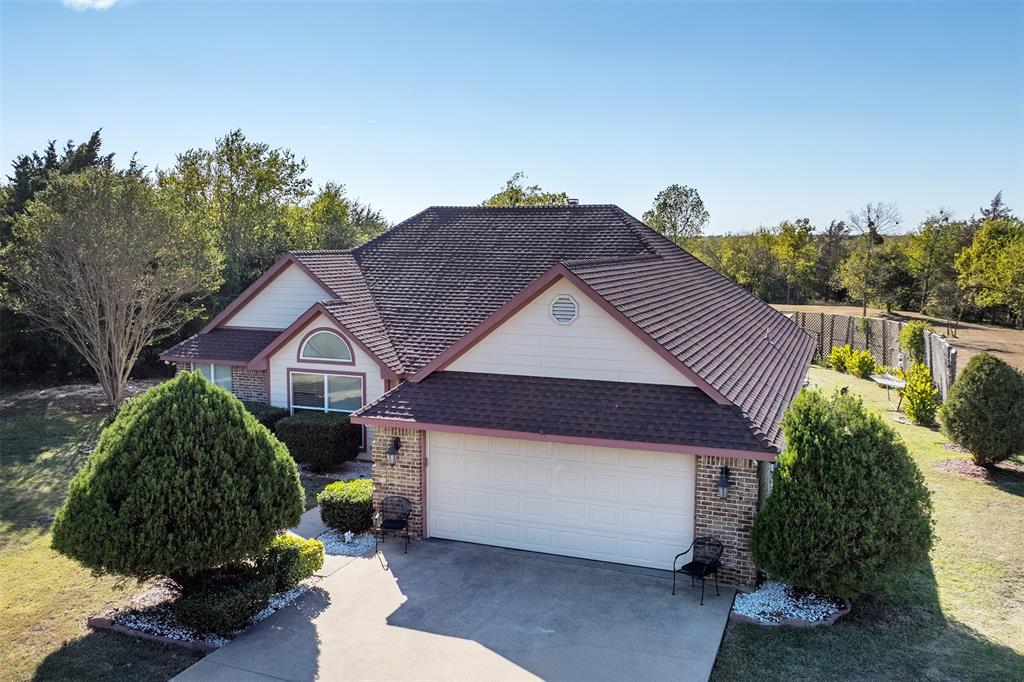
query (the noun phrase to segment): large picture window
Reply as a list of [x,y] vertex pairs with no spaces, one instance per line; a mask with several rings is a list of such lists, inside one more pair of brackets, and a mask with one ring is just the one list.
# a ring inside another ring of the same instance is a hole
[[292,372],[290,376],[291,386],[291,405],[293,409],[302,409],[335,412],[352,413],[363,405],[363,376],[296,372]]
[[232,390],[231,373],[231,366],[225,365],[206,363],[195,363],[195,370],[200,372],[206,379],[224,388],[229,392]]
[[304,360],[352,363],[353,359],[350,346],[342,337],[333,332],[324,330],[313,333],[303,342],[299,352],[299,359]]

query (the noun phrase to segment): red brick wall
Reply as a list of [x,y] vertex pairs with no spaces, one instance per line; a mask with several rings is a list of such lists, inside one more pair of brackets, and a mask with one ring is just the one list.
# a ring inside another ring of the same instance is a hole
[[[697,537],[711,535],[722,541],[725,546],[723,556],[724,566],[718,575],[721,580],[741,585],[751,585],[755,583],[757,571],[749,552],[750,532],[759,501],[759,476],[758,463],[752,460],[697,456],[696,470],[695,533]],[[729,466],[731,475],[730,479],[732,483],[726,501],[719,498],[718,484],[721,466]]]
[[[374,508],[378,508],[380,500],[389,495],[399,495],[410,499],[412,503],[412,511],[409,522],[410,533],[415,537],[422,537],[423,529],[424,497],[424,473],[423,468],[425,433],[417,430],[388,427],[376,427],[371,447],[373,463],[374,498]],[[389,466],[387,459],[387,451],[392,439],[396,436],[400,438],[402,443],[395,466]]]
[[231,366],[231,373],[232,393],[242,400],[264,403],[269,403],[269,397],[267,389],[267,371],[257,370],[252,370],[239,366]]

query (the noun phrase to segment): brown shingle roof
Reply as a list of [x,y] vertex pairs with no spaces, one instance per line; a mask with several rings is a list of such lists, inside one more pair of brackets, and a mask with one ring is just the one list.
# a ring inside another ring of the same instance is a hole
[[219,328],[209,332],[197,334],[183,341],[161,354],[161,358],[168,360],[187,361],[205,361],[241,364],[247,363],[276,338],[280,332],[275,330],[260,330],[225,328]]
[[356,417],[409,421],[421,424],[488,429],[530,434],[759,452],[769,454],[774,451],[753,435],[736,407],[718,404],[697,388],[679,386],[494,374],[440,371],[416,383],[408,381],[354,413]]

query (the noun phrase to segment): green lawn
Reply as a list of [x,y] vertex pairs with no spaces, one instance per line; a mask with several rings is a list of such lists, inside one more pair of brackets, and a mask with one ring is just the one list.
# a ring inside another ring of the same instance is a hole
[[108,633],[91,632],[85,625],[86,618],[121,600],[136,587],[134,582],[120,587],[113,578],[94,578],[88,571],[50,549],[49,524],[62,501],[69,481],[88,457],[81,446],[94,442],[105,416],[86,405],[36,401],[5,408],[0,419],[0,452],[3,458],[0,470],[0,586],[0,680],[98,680],[102,679],[165,680],[194,662],[198,656],[175,647],[167,647]]
[[884,593],[857,601],[851,614],[832,627],[806,630],[730,623],[712,675],[713,680],[865,680],[869,679],[986,680],[1024,679],[1024,483],[995,484],[939,471],[936,464],[959,455],[941,447],[947,441],[938,430],[895,423],[883,389],[872,383],[819,368],[811,368],[811,382],[828,390],[846,386],[864,398],[865,404],[882,412],[907,444],[933,495],[936,538],[930,561],[893,575]]

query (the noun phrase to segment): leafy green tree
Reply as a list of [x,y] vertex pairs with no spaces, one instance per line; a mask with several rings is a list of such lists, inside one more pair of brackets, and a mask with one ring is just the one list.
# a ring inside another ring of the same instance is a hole
[[844,221],[833,221],[820,234],[815,235],[816,247],[818,254],[815,264],[813,291],[817,298],[821,300],[843,300],[845,293],[843,289],[837,288],[835,275],[849,250],[848,244],[850,232],[849,228]]
[[223,282],[216,308],[235,297],[294,244],[307,245],[315,241],[304,233],[308,226],[305,216],[292,215],[291,208],[300,205],[312,195],[311,181],[305,177],[306,164],[287,149],[274,149],[264,143],[250,142],[240,130],[234,130],[217,140],[213,150],[192,149],[178,155],[175,166],[158,174],[161,191],[180,219],[211,235],[223,255]]
[[[862,235],[863,257],[852,262],[860,264],[857,271],[863,280],[856,286],[850,279],[845,279],[844,284],[853,285],[844,287],[862,302],[862,316],[867,316],[868,298],[872,290],[871,278],[874,273],[873,264],[873,252],[877,246],[882,244],[884,235],[896,227],[900,221],[899,213],[895,204],[883,203],[868,203],[862,209],[850,213],[848,220],[851,230]],[[849,268],[847,274],[852,274]],[[859,291],[859,296],[853,293]]]
[[298,524],[304,500],[297,469],[286,448],[246,411],[239,399],[195,373],[185,372],[126,403],[103,433],[88,462],[70,484],[67,500],[56,516],[53,528],[53,548],[98,573],[119,575],[144,580],[157,576],[169,576],[186,591],[198,589],[223,566],[261,555],[280,530]]
[[810,285],[814,274],[817,252],[813,237],[813,227],[806,217],[791,222],[786,220],[778,226],[772,249],[786,285],[786,304],[791,303],[793,288],[802,289]]
[[860,399],[846,393],[827,396],[816,390],[804,390],[793,402],[783,419],[786,446],[776,465],[772,491],[754,522],[750,542],[754,560],[771,575],[790,582],[794,587],[848,598],[878,588],[888,572],[926,559],[932,542],[931,501],[924,479],[899,437],[878,415],[864,409]]
[[911,303],[916,286],[916,282],[910,272],[905,254],[897,242],[889,240],[875,245],[870,262],[866,250],[853,250],[841,264],[836,279],[837,284],[847,290],[854,300],[862,301],[866,307],[868,303],[881,305],[890,313],[896,308],[905,308]]
[[172,332],[203,311],[197,300],[219,284],[219,256],[205,233],[179,221],[161,203],[152,183],[139,167],[133,165],[123,172],[102,167],[52,178],[15,222],[12,242],[4,249],[2,264],[15,286],[10,293],[10,305],[46,330],[64,339],[95,371],[110,406],[121,403],[129,373],[145,346]]
[[[9,245],[13,237],[14,224],[26,207],[47,185],[50,180],[61,175],[68,175],[92,168],[112,168],[113,154],[101,155],[101,137],[98,129],[84,143],[76,144],[69,140],[59,153],[55,141],[50,141],[42,152],[34,152],[17,156],[12,163],[12,173],[0,190],[0,248]],[[48,334],[41,334],[30,318],[13,310],[10,298],[17,286],[0,272],[0,355],[3,359],[4,374],[9,378],[15,375],[31,375],[37,378],[50,371],[61,376],[88,375],[89,367],[75,351],[61,337]]]
[[941,408],[942,429],[953,441],[971,451],[976,465],[988,467],[1024,451],[1024,376],[1004,361],[988,353],[982,353],[971,358],[952,386]]
[[701,235],[710,215],[696,189],[674,183],[658,193],[651,209],[644,213],[643,220],[647,225],[679,244],[687,244]]
[[972,244],[961,252],[956,261],[959,285],[972,292],[974,301],[978,306],[992,310],[1003,309],[1007,312],[1007,317],[1019,325],[1024,324],[1024,221],[1013,217],[984,220],[976,233]]
[[506,183],[504,188],[483,202],[482,206],[497,207],[542,206],[565,206],[569,204],[569,197],[565,192],[557,193],[544,191],[539,185],[525,186],[526,175],[521,171],[515,173]]

